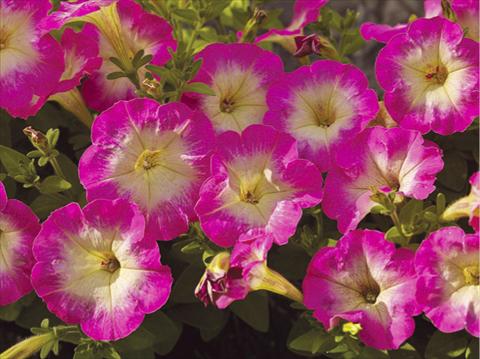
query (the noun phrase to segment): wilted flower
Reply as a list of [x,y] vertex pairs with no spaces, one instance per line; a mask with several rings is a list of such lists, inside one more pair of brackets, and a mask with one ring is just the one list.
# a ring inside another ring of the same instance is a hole
[[469,182],[471,185],[471,190],[468,196],[462,197],[447,207],[442,216],[443,221],[453,221],[463,217],[469,217],[469,224],[473,227],[476,232],[480,232],[480,172],[475,172],[470,178]]
[[375,116],[378,110],[378,103],[376,93],[367,87],[368,83],[366,76],[354,66],[328,60],[315,61],[311,66],[304,66],[290,73],[287,73],[271,86],[267,94],[267,101],[269,109],[264,118],[264,122],[292,135],[298,142],[300,156],[309,160],[316,164],[321,171],[327,171],[335,160],[336,151],[346,143],[351,141],[354,136],[363,130]]
[[271,238],[265,237],[261,234],[256,238],[245,242],[241,241],[235,244],[231,254],[228,252],[221,252],[216,255],[208,265],[206,270],[195,290],[195,294],[205,305],[212,304],[223,310],[234,301],[245,299],[249,292],[257,290],[267,290],[288,297],[293,300],[301,302],[303,298],[301,293],[289,282],[281,275],[267,266],[267,256],[272,244]]
[[196,59],[202,59],[202,65],[197,75],[192,81],[206,83],[215,92],[215,96],[201,95],[190,95],[191,97],[198,98],[199,106],[213,123],[216,132],[220,133],[229,130],[240,132],[250,125],[261,123],[267,108],[265,96],[269,85],[283,73],[283,63],[278,55],[251,44],[213,44],[208,46],[197,55]]
[[161,240],[169,240],[188,230],[188,220],[196,218],[193,208],[198,196],[199,187],[208,173],[209,155],[215,144],[213,129],[207,118],[200,113],[191,111],[187,106],[176,102],[162,105],[151,99],[136,99],[128,101],[120,101],[97,117],[92,128],[92,144],[81,157],[79,165],[79,177],[86,189],[88,200],[100,198],[127,198],[136,203],[146,216],[146,237]]
[[295,140],[291,136],[277,131],[270,126],[250,125],[241,134],[231,131],[221,134],[217,140],[217,151],[212,157],[211,177],[206,180],[200,190],[200,198],[195,208],[202,228],[208,237],[219,246],[232,246],[242,234],[250,235],[259,231],[272,236],[275,243],[284,245],[294,233],[302,212],[302,208],[316,206],[322,199],[322,178],[320,173],[311,162],[298,159]]
[[8,199],[2,182],[0,182],[0,294],[0,307],[14,302],[32,290],[30,279],[30,274],[34,261],[31,249],[33,241],[35,237],[40,229],[40,225],[38,219],[29,207],[20,201],[13,199]]
[[338,221],[338,230],[343,233],[356,228],[359,223],[377,203],[370,198],[377,191],[396,191],[404,196],[419,199],[425,199],[434,189],[435,176],[444,168],[440,150],[434,143],[426,142],[418,132],[399,128],[372,127],[365,130],[355,138],[338,150],[336,161],[327,175],[325,186],[325,195],[322,207],[327,216]]
[[305,306],[314,311],[313,316],[317,319],[329,330],[336,326],[343,320],[359,324],[361,329],[357,336],[367,345],[379,349],[396,349],[413,334],[415,325],[412,317],[420,313],[420,309],[415,300],[416,275],[413,265],[414,253],[406,249],[396,249],[394,244],[386,240],[382,232],[367,230],[356,230],[345,235],[337,243],[335,247],[325,247],[319,250],[312,259],[303,283],[304,301]]
[[124,200],[96,200],[81,209],[77,203],[72,203],[53,212],[43,224],[39,234],[34,241],[33,252],[37,262],[32,270],[32,283],[38,295],[46,302],[48,309],[68,324],[80,324],[81,329],[89,336],[96,340],[116,340],[127,336],[141,325],[145,314],[154,312],[164,305],[168,298],[171,289],[172,279],[169,268],[160,264],[160,253],[156,242],[151,238],[144,237],[145,221],[143,216],[136,206]]
[[465,329],[471,334],[480,337],[480,290],[479,279],[480,275],[479,268],[479,235],[465,234],[460,227],[445,227],[431,233],[427,239],[423,241],[417,251],[415,259],[415,268],[419,277],[417,287],[417,300],[423,307],[425,314],[440,331],[450,333]]
[[63,53],[57,41],[49,34],[43,35],[39,28],[39,24],[51,7],[49,0],[28,1],[2,0],[0,8],[0,108],[5,109],[11,116],[25,118],[35,114],[45,102],[45,98],[56,86],[64,69]]
[[430,19],[419,19],[413,22],[406,33],[393,37],[380,52],[376,61],[376,73],[379,83],[385,90],[384,104],[394,120],[402,127],[418,130],[423,133],[431,131],[444,135],[465,130],[479,114],[478,101],[478,64],[479,58],[477,42],[463,38],[463,32],[460,26],[443,18],[437,17]]

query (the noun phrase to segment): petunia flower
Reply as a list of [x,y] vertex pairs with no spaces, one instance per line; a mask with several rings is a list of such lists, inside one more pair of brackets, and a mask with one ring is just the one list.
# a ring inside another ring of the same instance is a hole
[[[479,6],[479,2],[475,0],[449,0],[450,7],[456,18],[456,22],[464,28],[466,37],[479,42],[479,27],[478,22]],[[394,26],[386,24],[379,24],[371,22],[365,22],[360,27],[360,35],[366,40],[374,40],[381,43],[387,43],[393,37],[398,34],[404,33],[408,30],[409,23],[401,23]],[[430,18],[438,16],[443,16],[442,0],[424,0],[424,18]]]
[[430,19],[418,19],[411,24],[407,32],[391,39],[378,55],[375,65],[377,80],[385,91],[384,101],[387,109],[393,118],[400,126],[426,133],[432,131],[444,135],[465,130],[479,114],[478,103],[478,63],[479,59],[477,42],[463,38],[463,32],[460,26],[443,18],[437,17]]
[[188,230],[188,221],[196,218],[193,208],[198,196],[198,190],[204,178],[208,175],[209,155],[214,146],[214,134],[211,124],[205,116],[197,112],[193,112],[185,105],[178,103],[162,105],[151,99],[136,99],[128,101],[120,101],[97,117],[92,128],[92,144],[81,157],[79,165],[80,180],[86,189],[88,200],[100,198],[114,199],[120,197],[129,199],[137,204],[146,216],[146,237],[161,240],[169,240]]
[[211,177],[206,180],[200,190],[200,198],[195,208],[202,228],[208,237],[218,245],[226,247],[231,246],[243,235],[247,236],[262,230],[266,236],[271,236],[276,244],[285,244],[294,233],[302,212],[302,208],[316,206],[322,199],[322,178],[320,173],[312,163],[298,158],[295,140],[291,136],[277,131],[269,126],[251,125],[240,134],[231,130],[218,136],[216,153],[212,157]]
[[262,49],[252,44],[219,44],[211,44],[201,51],[195,58],[202,59],[201,67],[193,82],[203,82],[210,86],[215,93],[215,96],[201,95],[187,95],[195,101],[199,101],[198,105],[212,122],[217,133],[221,133],[228,130],[240,132],[250,125],[261,123],[267,108],[265,96],[269,85],[283,73],[283,63],[279,56],[271,52]]
[[53,212],[43,224],[33,246],[33,253],[37,262],[32,271],[32,283],[36,292],[45,302],[49,310],[68,324],[79,324],[84,333],[96,340],[116,340],[127,336],[139,327],[146,314],[154,312],[163,306],[168,298],[172,283],[170,269],[160,263],[160,253],[157,244],[153,239],[144,237],[145,221],[143,216],[136,206],[124,200],[94,200],[81,209],[77,203],[71,203]]
[[296,0],[293,6],[293,16],[290,24],[284,29],[272,29],[254,39],[256,44],[265,41],[278,43],[293,54],[296,50],[295,43],[295,37],[303,34],[303,29],[308,25],[318,20],[320,13],[320,9],[327,4],[328,0]]
[[[135,54],[140,50],[144,50],[146,54],[154,56],[150,63],[157,65],[163,65],[170,59],[169,48],[176,49],[176,43],[173,38],[171,26],[161,17],[145,12],[139,4],[132,0],[81,0],[74,3],[62,2],[58,10],[48,17],[42,24],[45,29],[57,29],[72,21],[83,21],[95,25],[99,32],[99,40],[100,54],[103,59],[102,67],[87,80],[82,89],[82,94],[88,106],[97,111],[103,111],[119,100],[125,100],[137,97],[135,93],[135,86],[129,79],[124,77],[110,80],[105,77],[110,73],[121,71],[119,67],[110,61],[111,56],[117,58],[127,72],[133,71],[132,60]],[[143,78],[145,71],[142,66],[139,72],[140,82]]]
[[92,74],[102,66],[102,59],[99,55],[98,38],[98,34],[96,28],[90,24],[85,24],[82,30],[77,32],[70,28],[66,28],[61,39],[61,45],[64,51],[65,67],[59,82],[53,91],[49,94],[48,99],[60,103],[64,108],[73,113],[83,122],[90,127],[93,120],[79,91],[76,87],[80,85],[81,79]]
[[460,227],[445,227],[431,233],[427,239],[423,241],[417,251],[415,258],[415,267],[418,277],[417,290],[416,292],[418,303],[423,306],[424,313],[440,331],[448,333],[454,332],[464,329],[476,337],[480,337],[480,314],[479,255],[480,251],[478,235],[466,234]]
[[414,333],[415,322],[412,317],[420,313],[420,308],[416,302],[415,296],[416,274],[413,265],[415,253],[406,249],[395,249],[395,245],[384,238],[384,234],[378,231],[366,230],[357,230],[344,235],[337,243],[335,247],[325,247],[319,250],[311,260],[303,283],[304,303],[306,307],[314,311],[313,316],[329,330],[338,325],[342,320],[360,324],[361,330],[358,336],[366,345],[379,349],[396,349]]
[[51,35],[45,34],[39,29],[39,25],[51,7],[49,0],[27,1],[3,0],[0,5],[0,107],[6,110],[11,116],[25,118],[34,115],[43,106],[46,96],[54,89],[64,69],[63,53],[59,44]]
[[265,237],[260,233],[259,236],[248,241],[241,241],[235,244],[231,253],[227,252],[221,252],[216,255],[209,264],[205,272],[195,290],[195,294],[205,305],[212,304],[220,309],[224,309],[234,301],[245,299],[248,294],[252,291],[261,290],[267,290],[287,297],[298,302],[302,302],[303,296],[297,289],[280,274],[267,266],[267,256],[272,244],[271,238]]
[[275,127],[279,130],[291,134],[298,142],[299,154],[317,165],[321,171],[327,171],[335,160],[336,151],[364,129],[375,116],[379,108],[377,97],[374,91],[368,88],[368,81],[365,75],[356,67],[329,60],[315,61],[311,66],[304,66],[290,73],[285,74],[271,86],[267,94],[267,102],[269,109],[264,118],[264,123]]
[[480,232],[480,172],[475,172],[470,178],[469,182],[471,185],[471,190],[468,196],[462,197],[447,207],[442,216],[443,221],[454,221],[465,216],[469,218],[469,224],[474,228],[475,232]]
[[40,225],[38,219],[29,207],[23,203],[15,199],[8,199],[3,183],[0,181],[0,294],[0,307],[14,302],[32,290],[30,279],[30,274],[34,261],[31,249],[33,241],[35,237],[40,229]]
[[371,196],[376,192],[397,191],[404,196],[421,200],[426,199],[435,188],[434,184],[436,176],[443,167],[441,151],[434,143],[426,142],[418,132],[399,128],[370,127],[365,130],[338,151],[336,161],[327,175],[325,186],[325,194],[322,207],[327,216],[338,221],[338,230],[343,233],[356,228],[359,223],[377,203],[372,200]]

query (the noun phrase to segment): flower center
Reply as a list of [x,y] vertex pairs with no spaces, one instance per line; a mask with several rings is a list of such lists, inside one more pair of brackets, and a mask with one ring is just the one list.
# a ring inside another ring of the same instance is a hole
[[380,288],[376,282],[372,279],[369,284],[365,286],[361,289],[361,293],[365,300],[368,304],[375,304],[380,293]]
[[439,85],[443,85],[445,82],[448,76],[448,71],[446,67],[442,65],[437,65],[432,69],[428,71],[427,72],[425,76],[426,79],[435,83]]
[[224,113],[229,113],[233,112],[234,106],[235,103],[234,103],[233,99],[227,98],[226,98],[222,100],[220,104],[220,111]]
[[113,273],[118,269],[120,268],[120,263],[115,256],[112,255],[105,258],[105,259],[101,261],[101,269],[111,273]]
[[8,37],[7,39],[7,34],[1,31],[0,32],[0,51],[6,48],[7,47],[7,43]]
[[319,127],[326,128],[327,128],[335,122],[335,118],[333,114],[330,113],[329,109],[326,109],[319,105],[312,107],[312,109],[316,123]]
[[464,276],[466,285],[479,285],[480,283],[480,279],[479,266],[474,265],[463,268],[463,272]]
[[257,184],[248,184],[242,183],[240,186],[240,195],[239,193],[240,200],[246,203],[253,204],[258,204],[261,198],[261,193],[258,193],[257,188]]
[[162,152],[161,150],[157,150],[153,151],[146,149],[141,154],[138,158],[134,166],[135,170],[143,169],[143,170],[147,171],[158,166],[162,164]]

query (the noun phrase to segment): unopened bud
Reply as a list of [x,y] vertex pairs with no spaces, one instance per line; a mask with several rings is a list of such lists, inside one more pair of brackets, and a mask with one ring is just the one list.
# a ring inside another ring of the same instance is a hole
[[362,327],[359,323],[348,322],[343,324],[342,329],[343,332],[346,333],[353,335],[357,335],[363,328]]

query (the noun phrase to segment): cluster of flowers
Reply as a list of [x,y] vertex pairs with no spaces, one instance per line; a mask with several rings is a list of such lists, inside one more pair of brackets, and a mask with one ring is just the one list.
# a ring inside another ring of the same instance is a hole
[[[376,61],[376,76],[385,93],[384,106],[396,124],[391,128],[373,125],[378,121],[379,103],[364,74],[356,66],[323,59],[285,74],[280,57],[253,44],[211,44],[195,56],[204,62],[193,81],[208,84],[216,95],[185,94],[181,102],[162,104],[147,98],[136,98],[133,84],[127,78],[107,79],[107,74],[114,72],[113,56],[127,69],[138,49],[152,55],[152,64],[163,65],[176,45],[169,25],[163,18],[147,13],[132,0],[86,0],[75,3],[62,2],[59,9],[48,16],[49,0],[25,1],[3,0],[1,5],[2,27],[0,31],[0,106],[16,117],[29,117],[49,99],[70,98],[100,112],[91,129],[92,144],[81,157],[78,172],[89,202],[82,210],[75,202],[53,212],[41,226],[29,207],[14,199],[7,200],[4,188],[0,186],[0,306],[13,302],[34,288],[52,312],[67,323],[79,323],[83,331],[96,340],[115,340],[126,336],[140,326],[145,314],[158,310],[167,301],[173,280],[168,267],[162,265],[156,240],[168,241],[187,231],[191,222],[198,220],[206,236],[218,246],[233,249],[216,255],[195,291],[200,300],[224,308],[253,290],[268,289],[303,302],[328,330],[344,320],[361,324],[360,340],[379,349],[398,348],[414,331],[413,317],[423,311],[442,332],[464,329],[479,337],[480,296],[477,236],[464,233],[459,227],[447,227],[430,234],[415,252],[397,248],[378,231],[355,229],[376,204],[372,196],[382,193],[423,200],[433,192],[436,176],[443,168],[441,149],[421,136],[430,131],[445,135],[465,130],[478,115],[478,39],[465,38],[462,26],[441,16],[417,19],[389,36]],[[338,222],[338,230],[345,235],[332,247],[324,247],[313,257],[303,283],[303,295],[276,272],[267,267],[266,260],[271,244],[284,245],[295,232],[303,209],[321,204],[326,215]],[[315,21],[325,1],[296,1],[294,23],[286,30],[273,30],[256,42],[272,37],[294,38],[307,23]],[[471,216],[471,224],[478,230],[480,184],[478,175],[472,178],[472,194],[455,205]],[[87,22],[79,32],[66,28],[59,43],[50,33],[71,21]],[[478,2],[470,6],[478,12]],[[79,93],[77,87],[85,76]]]

